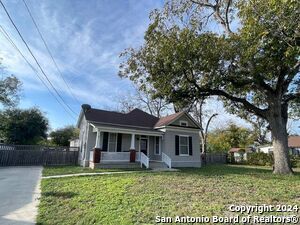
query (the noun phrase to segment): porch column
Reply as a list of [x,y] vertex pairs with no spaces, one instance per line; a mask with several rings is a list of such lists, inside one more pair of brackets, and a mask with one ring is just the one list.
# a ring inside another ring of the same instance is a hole
[[97,130],[96,139],[95,148],[101,148],[102,145],[101,140],[101,132],[98,128]]
[[135,162],[136,157],[135,144],[135,135],[133,132],[131,135],[131,139],[130,154],[130,162]]
[[131,135],[131,143],[130,150],[135,150],[135,135],[133,132]]
[[97,130],[96,139],[95,146],[93,150],[93,163],[100,163],[101,157],[101,149],[102,151],[101,146],[102,146],[101,139],[101,132],[98,128]]

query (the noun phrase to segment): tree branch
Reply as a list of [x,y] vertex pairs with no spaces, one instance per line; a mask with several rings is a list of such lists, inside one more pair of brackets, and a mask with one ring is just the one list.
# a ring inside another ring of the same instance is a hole
[[212,9],[214,11],[214,15],[216,18],[224,28],[225,30],[228,34],[232,34],[233,33],[231,29],[230,28],[229,19],[228,14],[229,16],[230,5],[231,7],[232,0],[228,0],[225,9],[225,20],[222,16],[220,11],[221,5],[221,1],[216,0],[216,4],[214,4],[214,5],[208,2],[208,0],[203,1],[191,0],[190,0],[191,2],[200,6],[200,7],[204,7]]
[[300,93],[296,93],[292,94],[288,94],[283,97],[284,101],[283,99],[283,103],[287,103],[298,98],[300,98]]

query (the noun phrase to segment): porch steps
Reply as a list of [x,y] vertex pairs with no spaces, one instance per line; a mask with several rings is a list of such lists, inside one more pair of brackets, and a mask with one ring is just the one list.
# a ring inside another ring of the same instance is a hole
[[158,161],[150,161],[149,166],[150,169],[159,169],[168,168],[168,167],[164,162]]

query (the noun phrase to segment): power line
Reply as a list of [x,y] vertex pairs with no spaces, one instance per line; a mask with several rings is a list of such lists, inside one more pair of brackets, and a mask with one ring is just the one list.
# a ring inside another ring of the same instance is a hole
[[6,13],[10,21],[18,33],[23,42],[27,48],[29,52],[34,59],[39,68],[52,88],[59,97],[63,103],[67,106],[68,109],[76,115],[77,115],[77,113],[73,111],[71,107],[67,104],[60,94],[49,79],[48,77],[42,68],[40,64],[35,56],[31,50],[27,43],[24,39],[22,35],[12,19],[10,15],[2,1],[3,0],[0,0],[0,2]]
[[54,59],[53,55],[50,50],[38,26],[38,25],[35,20],[25,0],[23,0],[23,2],[37,30],[51,58],[60,76],[64,82],[68,89],[70,93],[74,99],[80,106],[80,102],[79,101],[74,94],[71,89],[71,88],[67,82],[62,74],[62,73],[57,64],[55,59]]
[[51,90],[40,76],[38,72],[34,66],[30,63],[21,51],[16,45],[12,39],[2,26],[0,24],[0,31],[2,34],[7,40],[15,49],[17,51],[36,74],[39,79],[42,83],[47,89],[49,92],[56,100],[64,109],[73,119],[76,119],[73,114],[70,113],[65,106],[66,105],[63,105]]
[[21,51],[16,45],[12,39],[2,26],[0,24],[0,31],[7,40],[18,52],[26,62],[36,74],[39,79],[48,90],[50,93],[64,109],[72,118],[76,119],[59,100],[53,93],[44,81],[40,76],[38,72],[34,66],[30,63]]

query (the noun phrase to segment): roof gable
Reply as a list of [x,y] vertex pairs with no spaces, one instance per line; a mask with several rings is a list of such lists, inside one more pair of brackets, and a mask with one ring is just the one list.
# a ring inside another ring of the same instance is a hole
[[156,122],[155,127],[160,127],[165,126],[169,124],[181,115],[184,112],[178,112],[180,113],[176,113],[165,117],[161,117],[157,123]]
[[199,125],[194,123],[196,122],[188,116],[187,113],[185,113],[181,115],[173,121],[172,121],[170,125],[173,126],[181,126],[181,122],[183,122],[183,121],[188,123],[187,127],[188,125],[188,127],[199,128]]
[[155,127],[162,127],[170,125],[176,126],[180,126],[180,120],[188,121],[189,124],[188,127],[200,128],[199,124],[187,113],[188,112],[183,111],[164,117],[160,118],[158,122],[155,125]]

